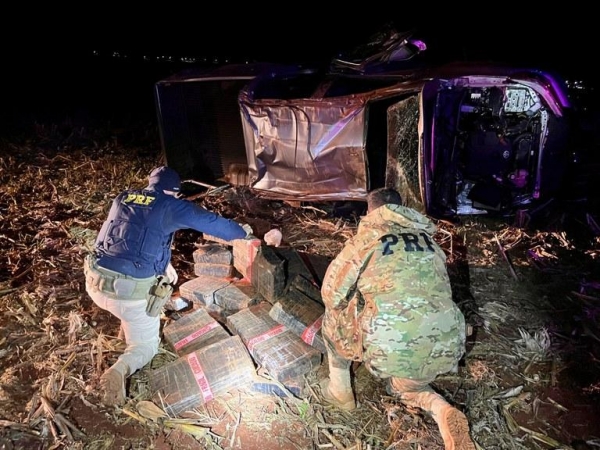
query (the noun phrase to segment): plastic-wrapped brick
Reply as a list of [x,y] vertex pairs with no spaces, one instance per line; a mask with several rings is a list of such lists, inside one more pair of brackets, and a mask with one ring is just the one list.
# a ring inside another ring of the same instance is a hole
[[215,303],[227,310],[236,312],[259,302],[261,297],[256,291],[254,287],[249,282],[242,280],[243,281],[233,282],[229,285],[216,291],[215,294]]
[[253,263],[261,246],[261,239],[237,239],[232,241],[233,253],[233,265],[242,276],[250,282],[252,279],[252,269]]
[[204,276],[208,276],[220,278],[228,278],[234,276],[234,269],[233,265],[225,264],[201,263],[194,263],[194,274],[200,277]]
[[194,264],[195,263],[220,264],[231,265],[233,262],[233,255],[230,249],[220,244],[214,243],[208,243],[199,246],[192,254]]
[[283,324],[305,342],[318,350],[322,353],[326,353],[326,347],[321,332],[322,319],[325,311],[324,306],[297,289],[290,287],[285,294],[279,297],[278,300],[269,311],[269,315],[277,322]]
[[207,306],[214,303],[214,293],[218,290],[230,284],[230,281],[219,277],[201,276],[185,282],[180,285],[179,290],[181,297],[194,303]]
[[285,268],[286,261],[279,256],[270,246],[261,246],[252,264],[252,276],[251,281],[257,292],[268,301],[273,303],[285,288],[286,282],[286,275]]
[[171,349],[173,351],[180,356],[187,354],[229,337],[231,336],[226,329],[210,315],[205,309],[200,308],[182,316],[177,320],[166,325],[163,329],[163,333],[164,339]]
[[265,301],[257,305],[251,306],[232,315],[227,318],[227,326],[231,332],[240,336],[255,361],[267,371],[270,376],[280,382],[306,374],[320,365],[322,355],[318,350],[302,341],[301,338],[269,316],[270,304]]
[[175,416],[204,404],[237,388],[250,388],[256,374],[254,363],[247,349],[239,336],[231,336],[196,351],[180,357],[176,360],[149,373],[149,384],[155,403],[162,405],[168,414]]

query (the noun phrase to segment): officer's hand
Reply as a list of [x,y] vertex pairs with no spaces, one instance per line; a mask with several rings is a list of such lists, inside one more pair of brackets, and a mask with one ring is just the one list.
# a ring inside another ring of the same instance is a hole
[[282,234],[280,230],[276,229],[271,229],[271,230],[266,233],[265,232],[264,239],[265,243],[270,246],[278,247],[281,243],[282,239]]
[[246,237],[247,237],[253,234],[253,230],[251,226],[247,224],[239,224],[246,233]]
[[166,273],[164,274],[168,277],[170,285],[171,284],[176,284],[178,280],[178,275],[171,263],[169,263],[166,269]]

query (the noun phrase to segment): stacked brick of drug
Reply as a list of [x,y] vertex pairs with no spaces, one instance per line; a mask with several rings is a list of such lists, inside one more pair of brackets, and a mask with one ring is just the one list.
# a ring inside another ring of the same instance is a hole
[[163,330],[164,339],[171,350],[179,356],[177,360],[152,371],[149,376],[150,385],[157,403],[163,405],[169,414],[176,415],[206,403],[234,389],[247,387],[251,389],[256,380],[256,370],[255,363],[247,348],[239,336],[231,334],[214,316],[225,318],[224,311],[232,313],[248,307],[257,298],[250,282],[231,278],[236,273],[232,251],[226,246],[216,243],[208,243],[199,247],[193,254],[195,278],[182,284],[179,289],[180,296],[195,306],[192,310],[165,326]]
[[327,353],[321,332],[322,320],[325,310],[324,306],[321,301],[320,292],[313,287],[308,280],[301,275],[296,275],[285,291],[277,300],[273,305],[269,312],[270,316],[279,323],[284,325],[303,340],[306,343],[317,349],[322,353]]
[[176,416],[184,412],[202,405],[233,390],[246,386],[250,387],[256,375],[254,363],[240,337],[229,336],[179,357],[177,360],[149,372],[149,382],[155,403],[162,406],[169,415]]
[[[179,356],[178,360],[153,372],[151,376],[151,387],[173,415],[207,402],[231,389],[240,387],[283,396],[280,386],[298,396],[305,385],[303,376],[321,364],[320,332],[318,318],[312,319],[321,313],[322,304],[305,302],[304,298],[319,298],[320,293],[309,267],[294,249],[277,249],[263,244],[257,239],[247,239],[228,242],[210,239],[195,250],[193,256],[195,278],[184,283],[179,288],[180,296],[193,305],[193,309],[163,328],[164,338],[169,348]],[[223,362],[221,352],[230,356]],[[263,377],[256,374],[257,366]]]
[[216,243],[207,243],[200,246],[193,252],[194,270],[194,274],[199,277],[208,276],[222,278],[227,278],[232,277],[234,273],[233,258],[232,252],[228,248]]
[[[176,415],[205,403],[236,388],[251,387],[257,380],[255,363],[240,337],[229,332],[216,318],[224,321],[227,316],[249,306],[258,300],[253,286],[247,276],[260,243],[258,239],[234,241],[234,250],[222,242],[208,242],[198,247],[193,253],[194,273],[196,277],[179,286],[179,295],[195,307],[163,328],[164,339],[170,349],[180,357],[176,360],[152,371],[149,376],[150,386],[158,403],[164,406],[168,413]],[[233,259],[233,251],[238,255],[236,268]],[[241,275],[241,279],[233,277],[237,274]]]
[[284,325],[308,344],[323,353],[327,352],[321,333],[321,326],[324,310],[319,289],[316,285],[316,281],[310,268],[298,252],[293,249],[277,249],[267,246],[261,246],[254,260],[252,282],[258,292],[273,305],[269,311],[270,316],[279,323]]
[[260,245],[260,239],[241,239],[230,242],[225,241],[209,242],[200,246],[193,252],[194,270],[196,277],[182,284],[179,289],[181,296],[192,303],[196,307],[204,308],[214,317],[221,322],[225,323],[227,316],[258,302],[261,298],[254,288],[250,280],[251,266]]
[[164,407],[168,413],[175,415],[208,402],[237,388],[251,385],[255,376],[256,371],[254,362],[246,347],[238,336],[232,335],[204,309],[197,309],[166,325],[163,330],[164,340],[173,352],[180,356],[176,360],[150,372],[149,381],[156,402]]
[[301,377],[319,366],[321,362],[321,353],[316,349],[308,345],[284,325],[279,323],[269,316],[269,311],[272,305],[267,302],[262,302],[239,312],[228,317],[228,328],[234,333],[240,336],[255,361],[268,372],[270,376],[285,385],[287,381]]

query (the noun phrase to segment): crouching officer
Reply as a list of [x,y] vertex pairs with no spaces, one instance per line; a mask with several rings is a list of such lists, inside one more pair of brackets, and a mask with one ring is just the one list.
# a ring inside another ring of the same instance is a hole
[[242,225],[207,210],[194,203],[176,196],[181,184],[179,174],[170,167],[162,166],[151,171],[148,186],[142,189],[125,190],[114,199],[107,218],[100,229],[93,254],[87,255],[84,262],[84,271],[86,278],[86,291],[97,306],[107,311],[120,320],[126,344],[126,350],[111,367],[102,374],[101,381],[104,405],[121,405],[126,401],[125,379],[151,361],[158,351],[160,340],[160,311],[172,292],[172,284],[177,282],[177,275],[171,264],[171,247],[175,231],[186,229],[191,229],[212,235],[227,241],[246,237],[253,232],[248,225]]
[[368,212],[361,220],[356,235],[345,246],[329,266],[324,277],[321,292],[325,307],[322,331],[327,347],[329,377],[321,383],[321,392],[324,400],[344,410],[357,408],[350,377],[351,361],[361,361],[375,377],[387,380],[388,392],[395,395],[407,406],[420,408],[431,415],[437,424],[444,442],[445,450],[476,450],[469,434],[469,423],[464,413],[452,406],[429,385],[437,376],[456,369],[465,352],[466,327],[463,315],[453,300],[444,252],[433,239],[436,228],[431,220],[413,209],[403,206],[400,194],[392,189],[382,188],[372,191],[368,196]]

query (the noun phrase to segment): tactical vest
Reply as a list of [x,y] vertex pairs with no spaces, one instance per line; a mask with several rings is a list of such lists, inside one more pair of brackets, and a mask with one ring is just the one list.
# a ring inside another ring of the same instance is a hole
[[168,207],[169,198],[165,193],[148,190],[130,190],[122,193],[114,200],[111,210],[97,237],[96,243],[97,263],[102,267],[137,278],[142,278],[164,274],[171,257],[171,245],[174,234],[166,232],[163,228],[163,219]]

